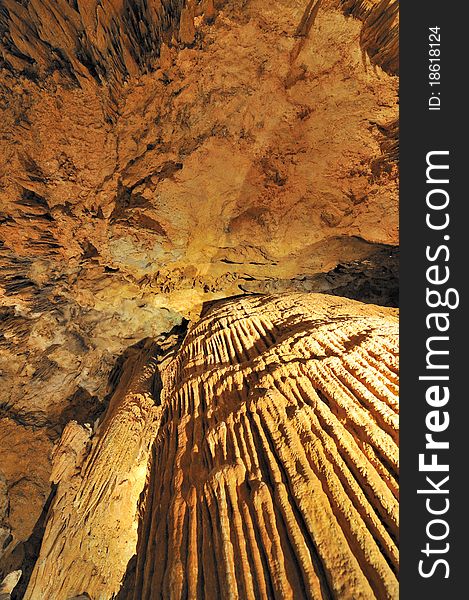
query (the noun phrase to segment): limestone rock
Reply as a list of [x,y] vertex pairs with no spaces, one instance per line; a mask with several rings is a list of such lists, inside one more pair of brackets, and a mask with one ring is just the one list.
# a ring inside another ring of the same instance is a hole
[[9,600],[10,594],[16,585],[21,575],[21,571],[17,570],[10,573],[6,576],[0,584],[0,600]]
[[21,566],[24,553],[23,543],[31,536],[50,492],[49,476],[50,472],[50,455],[53,443],[43,430],[24,426],[9,418],[0,418],[0,579]]
[[232,598],[397,598],[398,470],[397,319],[391,312],[325,297],[323,296],[258,297],[229,302],[212,311],[191,329],[178,355],[163,373],[163,402],[166,407],[152,453],[152,468],[145,513],[140,532],[135,600],[159,597]]
[[198,43],[192,48],[179,49],[174,45],[183,15],[195,12],[182,2],[75,2],[44,0],[5,0],[1,14],[3,66],[0,89],[2,151],[0,155],[0,218],[2,222],[0,273],[2,288],[0,369],[4,372],[3,402],[26,422],[62,429],[71,418],[83,424],[98,417],[108,393],[107,378],[117,355],[143,338],[157,336],[187,318],[195,319],[203,302],[244,292],[315,289],[317,275],[391,251],[398,241],[396,163],[383,153],[386,127],[397,115],[397,77],[365,63],[359,41],[364,15],[349,17],[350,9],[330,1],[321,5],[296,61],[303,76],[285,90],[284,84],[306,3],[251,1],[242,6],[235,2],[216,3],[203,3],[211,24],[195,16]]
[[129,560],[135,552],[137,537],[137,508],[139,496],[144,486],[149,447],[154,434],[154,422],[159,409],[151,396],[155,369],[154,344],[149,343],[141,352],[128,359],[118,388],[112,399],[105,418],[89,445],[89,434],[75,423],[69,424],[64,430],[60,443],[54,450],[53,477],[58,483],[56,495],[51,507],[40,554],[31,577],[25,600],[67,600],[86,591],[90,597],[98,599],[111,598],[118,591]]
[[[179,30],[182,13],[195,12],[182,2],[75,2],[44,0],[6,0],[0,13],[3,68],[0,74],[1,139],[0,166],[0,247],[1,321],[0,358],[2,403],[23,422],[61,431],[68,421],[92,422],[103,412],[110,389],[106,382],[117,356],[133,343],[171,330],[185,318],[196,319],[204,302],[245,292],[342,290],[343,284],[325,285],[322,278],[339,267],[360,269],[372,283],[362,286],[360,298],[387,303],[395,301],[365,265],[375,257],[392,256],[398,241],[398,213],[396,163],[391,141],[395,141],[398,81],[394,73],[371,67],[358,39],[373,4],[321,3],[308,34],[301,28],[302,48],[294,62],[301,76],[285,88],[285,79],[292,68],[291,55],[308,3],[257,0],[216,3],[217,16],[208,23],[196,16],[197,45],[183,49],[172,43]],[[388,21],[389,5],[377,4]],[[211,14],[213,3],[205,2],[201,8]]]
[[[119,493],[119,482],[127,482],[136,460],[148,442],[154,439],[138,537],[136,569],[129,596],[136,600],[163,598],[285,598],[397,599],[398,538],[398,323],[396,311],[322,295],[292,295],[260,296],[226,301],[213,307],[191,328],[178,351],[157,366],[145,354],[132,369],[140,391],[137,395],[134,382],[113,401],[76,486],[60,487],[50,515],[39,559],[25,599],[63,600],[86,589],[91,598],[103,600],[115,593],[136,542],[136,531],[124,550],[122,518],[136,518],[136,493],[143,489],[144,472]],[[158,372],[162,384],[148,387],[150,373]],[[151,408],[147,390],[151,389],[158,408]]]
[[12,591],[18,580],[21,575],[21,571],[15,571],[10,573],[6,576],[2,582],[0,587],[0,591],[7,593]]
[[70,421],[65,427],[61,437],[60,442],[54,449],[52,456],[52,471],[50,477],[51,481],[55,483],[69,479],[79,472],[84,459],[87,453],[91,434],[90,428],[81,427],[76,421]]
[[[2,0],[0,10],[0,483],[1,576],[36,557],[30,543],[39,544],[47,499],[56,482],[68,503],[93,444],[89,429],[103,431],[102,419],[113,396],[126,350],[150,338],[158,343],[187,320],[197,321],[205,303],[239,294],[321,291],[396,306],[398,223],[397,178],[397,111],[398,105],[397,2],[393,0],[288,1],[186,0]],[[49,454],[63,433],[62,442],[55,449],[53,473]],[[106,585],[116,588],[118,573]]]
[[183,44],[187,45],[191,45],[194,41],[196,32],[194,22],[194,2],[189,0],[186,5],[181,12],[179,32],[179,39]]

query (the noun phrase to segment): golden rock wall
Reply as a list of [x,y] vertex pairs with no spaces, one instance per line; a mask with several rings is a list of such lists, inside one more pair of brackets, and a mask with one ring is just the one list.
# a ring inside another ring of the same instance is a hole
[[[212,308],[191,328],[178,351],[157,366],[149,351],[133,367],[134,383],[114,399],[73,486],[61,452],[56,451],[55,472],[66,473],[52,508],[40,555],[25,599],[65,600],[85,591],[98,600],[110,599],[118,590],[129,560],[136,551],[137,564],[125,597],[140,600],[179,598],[286,598],[397,599],[398,537],[398,324],[396,311],[322,295],[291,294],[280,296],[255,296],[229,300]],[[138,495],[144,488],[137,543]],[[150,440],[152,446],[146,487],[144,473]],[[151,384],[157,369],[159,385]]]

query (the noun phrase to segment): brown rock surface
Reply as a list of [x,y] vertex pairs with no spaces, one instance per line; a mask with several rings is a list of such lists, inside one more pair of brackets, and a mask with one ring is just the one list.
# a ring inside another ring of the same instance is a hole
[[[7,440],[0,452],[0,574],[21,568],[42,534],[40,513],[50,492],[50,450],[66,427],[52,477],[66,499],[79,488],[82,438],[101,418],[115,390],[126,349],[149,338],[159,344],[186,319],[197,320],[205,302],[242,293],[320,291],[395,306],[397,285],[397,2],[391,0],[249,1],[121,0],[0,0],[0,439]],[[116,589],[119,575],[111,576],[106,589]],[[26,447],[34,448],[40,458],[34,463]],[[65,564],[72,570],[73,557],[64,557]]]
[[[136,573],[127,595],[137,600],[160,598],[340,598],[344,599],[397,598],[398,466],[398,376],[397,347],[398,325],[396,311],[327,296],[294,294],[279,296],[259,296],[228,301],[211,309],[188,333],[180,349],[157,366],[162,386],[148,385],[157,368],[149,347],[133,365],[133,381],[115,397],[92,443],[92,449],[75,481],[65,474],[52,507],[40,555],[25,598],[61,600],[87,591],[91,598],[112,598],[136,545],[137,498],[144,485],[145,447],[154,438],[149,478],[139,530]],[[69,442],[74,425],[65,430],[56,457]],[[154,407],[147,392],[152,389]]]
[[[65,399],[78,392],[102,399],[105,394],[105,378],[117,352],[141,339],[169,329],[184,316],[193,316],[203,301],[247,291],[273,290],[279,281],[284,288],[301,289],[303,279],[328,272],[339,264],[363,260],[384,247],[397,244],[397,185],[395,177],[374,167],[382,159],[383,127],[397,117],[397,78],[367,64],[359,44],[362,21],[344,15],[338,4],[324,2],[292,66],[290,56],[304,9],[304,2],[273,2],[223,3],[213,24],[197,21],[197,46],[183,49],[171,46],[172,65],[160,71],[157,58],[161,36],[156,30],[144,39],[153,44],[141,66],[133,59],[140,37],[132,38],[132,18],[116,4],[93,10],[93,2],[76,4],[80,12],[62,0],[59,9],[48,1],[20,3],[4,1],[4,52],[9,67],[1,73],[3,106],[0,199],[3,214],[1,262],[5,299],[3,312],[5,340],[16,350],[3,353],[5,380],[15,377],[20,385],[4,389],[5,402],[23,414],[34,413],[34,420],[58,421]],[[82,31],[80,44],[86,46],[89,61],[74,47],[76,31]],[[21,347],[27,347],[29,372],[15,356]],[[141,21],[150,32],[154,15],[149,7]],[[108,98],[112,77],[116,84],[111,115]],[[47,55],[53,40],[64,60]],[[37,385],[49,387],[48,399],[37,397]],[[122,56],[112,54],[120,41]],[[298,68],[300,73],[293,83],[290,76]],[[80,82],[70,81],[70,70]]]
[[25,551],[22,543],[31,536],[50,492],[49,479],[52,443],[44,431],[22,426],[11,419],[1,417],[0,422],[0,574],[0,579],[21,564]]

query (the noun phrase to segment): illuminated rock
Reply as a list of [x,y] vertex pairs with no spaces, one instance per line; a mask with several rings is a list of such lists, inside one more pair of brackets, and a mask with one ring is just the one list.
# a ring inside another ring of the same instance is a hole
[[[190,330],[180,348],[156,367],[149,349],[132,368],[134,383],[116,394],[80,474],[60,483],[26,599],[66,600],[71,595],[87,592],[91,598],[108,599],[116,592],[136,545],[137,498],[144,486],[148,441],[153,440],[149,475],[139,528],[136,572],[126,597],[141,600],[153,598],[351,598],[358,600],[397,598],[398,475],[398,324],[396,311],[326,296],[293,294],[280,296],[257,296],[229,301],[214,307]],[[156,368],[162,381],[156,386],[151,383]],[[69,434],[66,428],[61,446],[68,445]]]

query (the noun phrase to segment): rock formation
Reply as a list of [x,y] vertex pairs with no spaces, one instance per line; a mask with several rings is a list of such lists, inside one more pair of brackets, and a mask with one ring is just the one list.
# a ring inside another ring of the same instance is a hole
[[[184,332],[187,321],[197,323],[206,303],[238,295],[322,292],[387,306],[397,306],[398,281],[397,124],[398,98],[397,1],[389,0],[0,0],[0,585],[9,590],[22,570],[17,590],[24,592],[36,563],[29,590],[41,589],[53,572],[44,556],[46,543],[74,586],[80,571],[87,594],[103,584],[106,594],[115,593],[136,543],[135,523],[147,454],[159,427],[151,372],[166,378],[171,344]],[[92,562],[100,577],[95,580],[71,553],[54,554],[66,523],[70,543],[89,547],[91,557],[98,542],[80,537],[79,522],[95,527],[105,508],[94,496],[86,475],[93,464],[106,468],[115,438],[129,439],[129,447],[116,457],[114,475],[101,473],[102,492],[110,502],[117,481],[128,482],[125,497],[113,500],[123,522],[106,533],[116,564]],[[125,585],[140,585],[142,566],[135,566],[134,584],[129,569]],[[142,421],[131,428],[133,410],[141,411]],[[140,438],[140,450],[131,451],[134,438]],[[128,526],[128,542],[118,534]],[[287,565],[294,560],[282,546]],[[72,507],[71,497],[84,500]],[[36,564],[41,541],[43,556]]]
[[[103,600],[118,592],[128,562],[136,550],[138,563],[126,596],[135,600],[159,598],[339,598],[359,600],[397,598],[398,473],[397,312],[325,295],[257,296],[228,301],[214,307],[188,332],[180,349],[158,362],[151,356],[152,345],[142,353],[113,401],[85,459],[82,455],[89,438],[76,423],[67,427],[55,453],[53,475],[60,485],[50,511],[41,552],[24,599],[63,600],[86,591],[90,597]],[[144,486],[148,443],[152,439],[151,464],[137,539],[135,531],[138,497]]]
[[144,485],[149,447],[160,410],[151,395],[155,368],[154,344],[150,344],[135,357],[129,358],[119,386],[110,403],[106,416],[92,440],[88,431],[73,421],[66,426],[59,445],[55,449],[53,459],[52,481],[59,484],[55,498],[51,507],[40,555],[25,598],[60,598],[67,599],[85,591],[93,598],[111,598],[118,590],[128,562],[134,553],[137,539],[137,502]]

